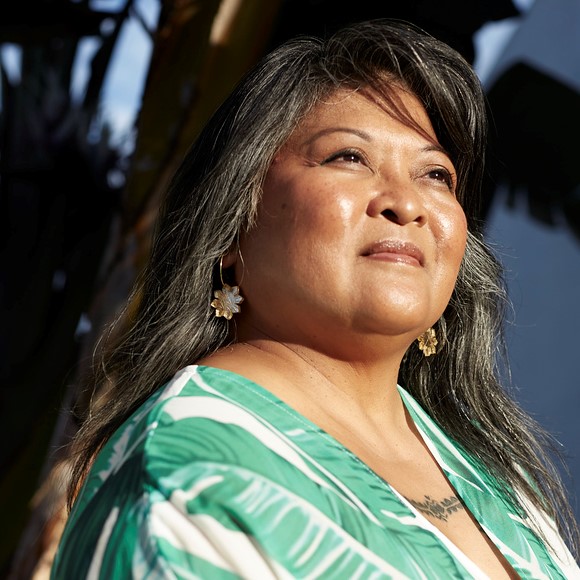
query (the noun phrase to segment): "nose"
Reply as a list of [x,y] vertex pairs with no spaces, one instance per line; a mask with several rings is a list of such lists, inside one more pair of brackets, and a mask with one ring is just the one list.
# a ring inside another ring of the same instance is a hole
[[421,194],[410,179],[395,179],[391,178],[385,180],[381,180],[381,185],[376,191],[369,203],[367,211],[370,217],[376,217],[381,216],[399,225],[404,225],[412,223],[422,226],[427,222],[427,216],[426,211]]

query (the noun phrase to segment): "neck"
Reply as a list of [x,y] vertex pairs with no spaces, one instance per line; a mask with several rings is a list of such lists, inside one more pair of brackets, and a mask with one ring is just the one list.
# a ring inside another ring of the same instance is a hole
[[352,360],[334,356],[328,353],[289,341],[280,341],[264,335],[249,337],[220,351],[201,363],[221,367],[241,374],[272,391],[281,398],[297,406],[312,404],[332,414],[354,412],[371,420],[375,418],[383,423],[388,416],[396,425],[405,420],[403,406],[396,388],[399,366],[404,352],[398,351],[389,355],[382,352],[380,357]]

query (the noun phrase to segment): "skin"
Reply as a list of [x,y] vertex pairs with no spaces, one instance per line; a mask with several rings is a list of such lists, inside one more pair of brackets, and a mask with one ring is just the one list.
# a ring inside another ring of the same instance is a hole
[[[415,338],[440,317],[449,300],[465,249],[466,229],[465,215],[454,194],[455,168],[438,143],[424,110],[413,98],[407,97],[409,109],[433,139],[428,140],[388,115],[370,100],[356,93],[342,93],[317,108],[297,130],[274,160],[264,185],[258,225],[241,243],[245,266],[244,289],[252,327],[276,338],[303,344],[334,357],[365,360],[382,355],[386,346],[403,354]],[[420,262],[395,249],[367,255],[373,244],[383,241],[414,244],[420,253]],[[271,313],[284,311],[292,326]],[[358,340],[349,343],[343,339],[345,330]]]
[[396,389],[399,366],[405,352],[423,331],[438,321],[450,299],[465,250],[467,228],[465,214],[455,196],[455,167],[439,143],[424,108],[413,95],[400,90],[401,101],[421,130],[405,125],[361,93],[340,91],[313,109],[274,158],[265,181],[256,226],[240,240],[240,250],[228,254],[223,265],[235,268],[245,302],[235,320],[238,342],[199,362],[236,372],[265,387],[340,442],[415,505],[432,522],[493,578],[513,577],[511,569],[471,516],[455,498],[456,494],[425,445],[403,405]]

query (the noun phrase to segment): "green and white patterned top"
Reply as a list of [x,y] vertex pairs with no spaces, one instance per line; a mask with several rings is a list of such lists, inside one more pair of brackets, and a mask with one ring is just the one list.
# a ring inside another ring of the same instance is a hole
[[[52,569],[51,580],[189,578],[219,579],[228,578],[420,579],[485,578],[484,573],[401,495],[337,441],[265,389],[237,374],[209,367],[189,366],[145,403],[112,437],[96,460],[68,520]],[[580,578],[580,569],[545,517],[540,524],[555,550],[551,553],[520,517],[516,516],[490,476],[477,469],[474,463],[452,443],[405,390],[399,387],[401,396],[427,445],[461,498],[514,569],[525,579]]]

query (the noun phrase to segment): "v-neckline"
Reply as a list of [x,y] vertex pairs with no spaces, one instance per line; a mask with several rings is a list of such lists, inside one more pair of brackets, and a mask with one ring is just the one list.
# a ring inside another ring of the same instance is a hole
[[[198,369],[209,369],[223,373],[227,373],[251,386],[255,392],[278,409],[282,408],[285,412],[290,414],[298,421],[307,425],[311,432],[326,441],[331,447],[347,456],[365,470],[400,501],[417,520],[420,528],[428,531],[435,536],[445,549],[449,553],[476,579],[489,579],[489,576],[448,537],[431,522],[400,493],[395,487],[382,477],[350,449],[333,436],[264,386],[236,372],[205,365],[191,365]],[[424,426],[429,431],[438,430],[445,439],[450,440],[436,425],[415,400],[402,386],[396,385],[406,410],[409,414],[422,440],[429,450],[435,461],[474,518],[482,527],[482,531],[491,541],[513,569],[517,572],[514,564],[497,543],[484,530],[484,525],[476,513],[471,508],[469,500],[462,491],[464,485],[455,485],[457,478],[442,459],[441,452],[425,432]],[[455,451],[460,458],[464,468],[472,476],[478,477],[483,485],[488,486],[467,463],[462,455]],[[470,485],[477,487],[474,482],[467,479]],[[462,478],[466,479],[463,473]]]

